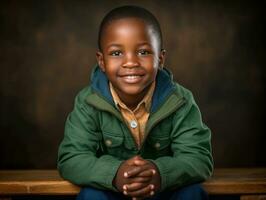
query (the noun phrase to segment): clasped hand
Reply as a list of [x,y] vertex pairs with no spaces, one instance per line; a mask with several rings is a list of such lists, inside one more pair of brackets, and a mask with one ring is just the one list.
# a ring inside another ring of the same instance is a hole
[[138,156],[132,158],[123,162],[120,166],[114,179],[114,184],[117,189],[125,195],[130,197],[134,200],[141,200],[141,199],[153,196],[160,188],[161,177],[157,168],[155,164]]

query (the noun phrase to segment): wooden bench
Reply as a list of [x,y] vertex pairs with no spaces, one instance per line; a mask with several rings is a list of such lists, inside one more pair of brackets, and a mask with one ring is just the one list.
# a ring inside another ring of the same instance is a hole
[[[80,188],[61,178],[56,170],[2,170],[0,173],[0,199],[10,199],[15,196],[20,195],[26,196],[29,195],[76,195],[80,190]],[[248,169],[242,168],[215,169],[213,176],[210,179],[203,183],[203,186],[210,195],[239,195],[241,200],[266,200],[266,168],[252,168]]]

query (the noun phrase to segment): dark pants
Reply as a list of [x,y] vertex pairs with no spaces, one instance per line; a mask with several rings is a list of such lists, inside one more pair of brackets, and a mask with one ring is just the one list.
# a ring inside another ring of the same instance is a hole
[[[151,198],[147,198],[147,200],[205,200],[209,199],[207,194],[203,189],[200,184],[193,184],[195,185],[190,185],[179,189],[179,190],[169,192],[165,192],[159,193]],[[128,198],[126,197],[122,194],[110,191],[107,191],[95,189],[90,187],[87,187],[82,189],[78,196],[76,200],[116,200],[131,199],[133,198]]]

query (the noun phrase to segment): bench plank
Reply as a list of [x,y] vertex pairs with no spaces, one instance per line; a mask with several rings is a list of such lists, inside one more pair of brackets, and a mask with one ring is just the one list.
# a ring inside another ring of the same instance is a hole
[[79,186],[74,185],[67,181],[62,179],[59,174],[57,170],[0,170],[0,195],[24,195],[29,194],[52,195],[73,195],[77,194],[80,190]]
[[266,200],[266,195],[243,195],[245,196],[241,196],[240,200]]
[[[17,195],[32,195],[36,194],[41,195],[76,195],[80,190],[79,186],[74,185],[67,181],[62,179],[56,170],[0,170],[0,196]],[[209,194],[219,194],[217,195],[226,194],[266,194],[266,168],[252,168],[248,169],[242,168],[234,168],[230,169],[215,169],[212,177],[202,184],[203,186]]]
[[266,168],[230,168],[226,169],[218,169],[214,170],[213,176],[210,179],[203,183],[203,185],[210,195],[211,194],[262,194],[266,193]]

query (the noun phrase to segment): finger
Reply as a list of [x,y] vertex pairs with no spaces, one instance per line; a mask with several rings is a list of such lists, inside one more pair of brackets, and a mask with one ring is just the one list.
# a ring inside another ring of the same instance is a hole
[[142,200],[143,198],[132,197],[132,200]]
[[142,166],[138,166],[134,167],[126,172],[124,173],[124,177],[126,178],[130,177],[134,177],[135,176],[141,172],[150,168],[150,166],[148,165],[144,165]]
[[143,160],[143,158],[139,155],[137,155],[132,158],[135,160]]
[[132,192],[128,191],[127,190],[127,195],[133,197],[149,197],[153,195],[154,195],[154,190],[153,192],[154,186],[155,185],[150,185],[151,184],[147,185],[147,186],[140,189]]
[[142,158],[138,155],[136,156],[135,156],[127,160],[126,161],[127,164],[130,165],[134,165],[135,160],[141,159]]
[[134,183],[143,183],[150,182],[152,179],[152,177],[137,177],[139,176],[132,178],[128,179],[128,182],[129,184]]
[[151,184],[145,183],[133,183],[131,184],[127,184],[123,186],[123,190],[126,191],[127,191],[127,193],[136,191],[146,187]]
[[148,162],[146,160],[140,159],[136,159],[135,161],[134,159],[134,164],[138,166],[147,164]]
[[142,171],[141,167],[133,167],[133,168],[129,170],[126,172],[124,172],[124,177],[127,178],[135,175],[141,172]]
[[143,198],[139,197],[138,198],[136,197],[132,197],[132,200],[143,200]]
[[143,171],[138,174],[138,177],[150,177],[156,174],[156,170],[152,169],[148,169],[148,170]]

